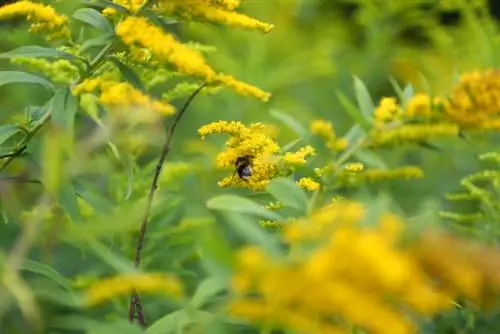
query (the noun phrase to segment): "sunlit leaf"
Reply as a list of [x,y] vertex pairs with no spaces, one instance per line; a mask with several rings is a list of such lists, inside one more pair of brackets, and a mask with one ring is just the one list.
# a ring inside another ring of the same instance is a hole
[[354,75],[354,89],[358,105],[362,114],[366,121],[372,123],[374,119],[374,115],[375,105],[373,101],[367,88],[361,79]]
[[76,19],[86,23],[98,29],[108,33],[113,33],[113,27],[105,17],[100,13],[96,10],[91,8],[81,8],[74,12],[73,17]]
[[2,53],[0,55],[0,59],[8,59],[18,57],[29,57],[48,58],[52,58],[72,60],[78,59],[78,57],[72,54],[58,50],[53,48],[45,47],[34,45],[29,45],[27,46],[22,46],[8,52]]
[[262,206],[251,200],[244,197],[239,196],[235,195],[220,195],[222,196],[213,197],[207,201],[206,206],[210,209],[220,211],[244,213],[245,214],[252,215],[271,220],[279,220],[281,219],[280,215],[266,209]]
[[344,109],[355,122],[364,129],[366,130],[370,129],[371,125],[369,121],[365,118],[358,107],[352,102],[349,99],[345,94],[340,91],[337,91],[336,94],[338,99],[340,103]]
[[8,124],[6,125],[0,125],[0,145],[2,144],[14,135],[19,132],[19,127],[15,125]]
[[0,86],[13,83],[25,83],[38,84],[50,90],[53,90],[53,85],[48,81],[38,76],[33,75],[25,72],[19,71],[0,71]]
[[184,329],[189,325],[196,322],[204,322],[209,321],[215,316],[210,313],[196,310],[189,312],[183,309],[168,314],[158,320],[151,325],[145,332],[147,334],[161,334],[184,333]]
[[20,270],[28,271],[31,272],[42,275],[50,279],[62,287],[66,289],[70,289],[71,285],[71,281],[62,275],[56,270],[52,267],[43,263],[31,260],[26,260],[20,265]]
[[300,188],[297,184],[290,179],[286,178],[277,178],[273,179],[266,189],[274,198],[283,204],[287,207],[291,207],[297,209],[301,214],[305,213],[307,208],[308,198],[304,190]]
[[208,277],[199,284],[197,289],[191,301],[191,303],[194,307],[199,308],[203,307],[205,303],[206,303],[213,297],[222,292],[227,288],[227,284],[222,280],[218,277]]
[[270,113],[271,116],[279,121],[293,131],[299,136],[302,137],[306,136],[307,132],[307,129],[299,122],[295,119],[289,115],[283,112],[276,110],[272,110]]

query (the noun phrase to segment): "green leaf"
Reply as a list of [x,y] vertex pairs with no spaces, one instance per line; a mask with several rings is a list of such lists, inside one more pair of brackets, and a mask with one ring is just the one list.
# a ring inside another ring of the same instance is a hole
[[354,88],[357,101],[358,105],[363,116],[368,123],[373,123],[374,118],[373,113],[374,115],[375,105],[372,99],[368,90],[362,80],[361,80],[356,76],[354,76]]
[[347,96],[340,91],[337,91],[336,94],[339,101],[342,106],[345,110],[357,124],[359,124],[363,129],[368,130],[371,128],[371,123],[368,121],[366,119],[361,113],[359,108],[353,103],[350,100]]
[[0,71],[0,86],[7,84],[16,83],[28,83],[37,84],[41,85],[50,90],[53,90],[53,85],[48,81],[38,76],[33,75],[25,72],[19,71]]
[[75,116],[78,109],[78,101],[77,97],[72,94],[69,87],[65,87],[60,89],[55,92],[54,98],[52,104],[52,114],[51,121],[58,127],[62,128],[64,131],[68,141],[68,148],[72,148],[73,140]]
[[354,153],[355,157],[362,163],[369,167],[374,168],[378,168],[387,169],[388,167],[382,159],[376,154],[370,151],[366,150],[359,150]]
[[308,198],[304,190],[299,187],[296,183],[289,179],[281,177],[279,178],[273,179],[266,189],[275,199],[282,203],[287,207],[291,207],[299,210],[299,214],[305,214],[307,209],[308,202]]
[[58,198],[59,203],[64,211],[65,211],[73,222],[80,221],[82,220],[82,216],[80,210],[77,199],[77,194],[70,182],[64,182],[59,189]]
[[73,17],[78,20],[86,23],[98,29],[107,33],[113,33],[113,27],[105,17],[100,13],[96,10],[91,8],[81,8],[74,12]]
[[222,196],[213,197],[207,201],[206,206],[210,209],[225,212],[234,212],[257,216],[265,219],[274,220],[280,221],[282,217],[274,212],[268,210],[262,206],[251,200],[244,197],[239,196],[235,195],[220,195]]
[[0,54],[0,59],[8,59],[18,57],[48,58],[57,58],[61,59],[74,60],[79,58],[72,54],[68,53],[52,48],[45,47],[34,45],[30,45],[28,46],[22,46],[11,51]]
[[161,334],[184,333],[184,329],[189,325],[196,322],[205,322],[209,321],[215,317],[211,313],[197,310],[189,312],[183,309],[168,314],[158,320],[151,325],[145,332],[147,334]]
[[130,14],[129,10],[126,8],[112,1],[108,0],[80,0],[80,2],[91,6],[104,9],[108,8],[112,8],[124,14]]
[[226,289],[228,288],[226,282],[219,277],[208,277],[199,284],[197,289],[191,301],[191,303],[194,307],[199,308],[203,307],[210,299]]
[[110,59],[119,70],[123,77],[129,82],[136,88],[144,92],[146,90],[145,89],[138,75],[131,69],[127,66],[125,65],[119,60],[113,57],[109,57],[109,61]]
[[279,121],[296,133],[298,136],[303,137],[307,135],[307,131],[302,124],[288,114],[281,112],[277,110],[271,110],[270,113],[271,116]]
[[403,90],[394,77],[390,76],[389,78],[389,82],[390,82],[399,100],[402,101],[404,97],[404,95]]
[[100,242],[96,239],[92,237],[87,235],[83,235],[77,231],[77,233],[69,234],[63,237],[67,242],[71,244],[78,245],[83,249],[90,249],[94,254],[111,267],[118,272],[123,273],[133,273],[137,272],[137,268],[127,259],[121,257],[113,253],[110,249],[106,247]]
[[113,37],[113,35],[111,34],[105,34],[98,37],[89,39],[82,43],[80,47],[82,51],[85,51],[93,47],[102,46],[103,46],[109,43]]
[[138,325],[134,325],[127,320],[121,319],[115,321],[111,323],[103,323],[98,325],[94,325],[90,323],[87,331],[85,332],[88,334],[108,334],[112,333],[129,334],[142,334],[145,332]]
[[71,281],[62,275],[56,270],[52,267],[42,263],[36,261],[30,260],[26,260],[20,265],[20,270],[28,271],[31,272],[42,275],[50,279],[59,285],[67,290],[69,290],[71,286]]
[[412,85],[410,84],[409,84],[405,86],[403,93],[403,97],[402,102],[403,100],[405,104],[412,98],[414,94],[414,90]]
[[221,215],[225,217],[224,221],[230,229],[234,230],[240,237],[252,244],[256,244],[272,254],[277,254],[279,249],[279,242],[256,222],[255,219],[237,212],[225,212]]
[[348,131],[344,137],[349,143],[349,145],[352,145],[365,136],[365,132],[359,124],[356,124]]
[[303,141],[303,138],[299,138],[297,139],[292,141],[287,144],[283,145],[281,149],[281,150],[283,153],[291,151],[296,145]]
[[7,125],[0,125],[0,145],[2,144],[18,132],[19,132],[19,127],[15,125],[9,124]]

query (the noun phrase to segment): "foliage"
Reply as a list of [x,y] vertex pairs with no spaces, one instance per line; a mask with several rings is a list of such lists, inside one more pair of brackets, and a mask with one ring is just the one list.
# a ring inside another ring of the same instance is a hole
[[[0,129],[0,327],[2,333],[411,333],[494,333],[498,331],[500,276],[498,240],[500,222],[498,133],[500,128],[500,73],[496,63],[498,28],[484,1],[401,2],[372,0],[331,2],[242,2],[235,0],[102,0],[63,1],[18,1],[0,7],[0,21],[14,25],[2,29],[13,33],[1,52],[0,90],[2,114]],[[460,13],[461,20],[454,27],[443,26],[435,12],[452,9]],[[353,21],[345,18],[339,8],[352,8]]]

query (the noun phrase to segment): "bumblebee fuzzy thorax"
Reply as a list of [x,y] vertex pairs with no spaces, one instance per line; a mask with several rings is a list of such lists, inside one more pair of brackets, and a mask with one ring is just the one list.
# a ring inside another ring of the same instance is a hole
[[252,166],[252,161],[253,157],[248,155],[244,155],[246,156],[238,157],[235,163],[236,171],[235,171],[241,179],[245,180],[246,182],[253,174]]

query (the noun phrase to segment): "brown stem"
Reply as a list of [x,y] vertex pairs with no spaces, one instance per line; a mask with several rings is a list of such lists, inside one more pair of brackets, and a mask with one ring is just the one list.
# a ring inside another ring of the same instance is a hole
[[[135,266],[139,267],[140,265],[145,236],[146,235],[147,227],[155,192],[158,186],[158,180],[167,156],[170,151],[173,135],[178,124],[192,101],[206,85],[206,83],[204,83],[190,96],[179,113],[177,115],[171,127],[167,131],[166,137],[155,171],[149,192],[145,211],[140,230],[139,239],[137,243],[135,255]],[[137,309],[138,320],[141,326],[146,327],[147,325],[145,321],[141,303],[139,297],[136,292],[133,292],[130,299],[129,308],[129,321],[133,323]]]

